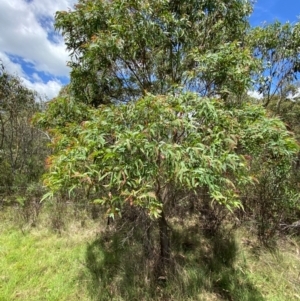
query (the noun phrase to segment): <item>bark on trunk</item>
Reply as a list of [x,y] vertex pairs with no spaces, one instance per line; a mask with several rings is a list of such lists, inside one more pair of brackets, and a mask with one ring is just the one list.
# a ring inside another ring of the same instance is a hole
[[152,258],[153,254],[153,247],[151,235],[152,227],[152,222],[149,217],[144,210],[142,217],[142,226],[144,230],[143,237],[143,244],[144,254],[147,259],[148,259]]
[[160,244],[160,258],[163,269],[168,263],[170,258],[170,246],[169,235],[168,226],[165,217],[164,213],[162,212],[161,216],[159,219],[159,224]]

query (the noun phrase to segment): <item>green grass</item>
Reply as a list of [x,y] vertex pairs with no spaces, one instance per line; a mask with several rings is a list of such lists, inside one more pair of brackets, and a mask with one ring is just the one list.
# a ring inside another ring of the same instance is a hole
[[255,285],[266,298],[265,300],[275,301],[290,300],[300,300],[300,270],[299,239],[285,239],[279,242],[280,244],[277,249],[268,251],[264,249],[257,252],[248,248],[244,248],[243,253],[245,256],[248,263],[248,268],[246,272]]
[[166,283],[160,283],[154,273],[156,263],[155,259],[147,260],[143,257],[141,245],[132,238],[124,242],[122,233],[116,233],[108,237],[99,236],[99,224],[90,222],[82,228],[79,222],[70,223],[68,228],[59,235],[44,226],[25,230],[13,227],[11,221],[4,220],[0,221],[0,301],[17,300],[28,301],[43,300],[56,301],[96,300],[103,301],[110,300],[121,301],[172,300],[176,301],[185,300],[211,301],[218,300],[255,301],[283,301],[300,300],[300,268],[299,241],[295,239],[285,239],[280,241],[277,249],[270,250],[260,247],[252,236],[245,230],[240,230],[233,233],[221,233],[213,237],[206,237],[198,233],[186,232],[179,228],[173,235],[173,259]]
[[86,290],[86,285],[80,281],[79,274],[84,274],[86,269],[84,265],[85,260],[86,244],[93,234],[91,229],[82,229],[82,232],[72,231],[58,235],[46,229],[33,229],[29,232],[23,232],[12,227],[5,228],[3,224],[0,229],[0,301],[19,300],[28,300],[32,301],[39,300],[90,300],[89,296]]

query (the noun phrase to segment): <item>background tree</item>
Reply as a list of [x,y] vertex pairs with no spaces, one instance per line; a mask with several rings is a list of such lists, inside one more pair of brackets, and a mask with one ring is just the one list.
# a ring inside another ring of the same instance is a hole
[[263,95],[263,100],[264,106],[268,106],[271,100],[276,100],[277,105],[276,112],[280,113],[280,105],[282,101],[295,92],[292,85],[297,82],[297,76],[299,75],[300,67],[299,53],[300,41],[300,23],[293,24],[289,23],[282,24],[277,21],[272,24],[269,24],[262,27],[256,27],[251,30],[248,36],[248,42],[251,46],[253,50],[254,56],[260,63],[260,66],[254,76],[254,89]]
[[[164,94],[171,90],[181,87],[197,92],[201,95],[215,95],[223,89],[222,83],[227,81],[229,90],[234,86],[236,91],[238,85],[228,84],[238,77],[229,74],[238,72],[243,74],[248,73],[251,68],[250,60],[243,61],[246,65],[239,62],[250,54],[242,45],[245,38],[245,31],[249,26],[247,18],[251,11],[250,2],[237,0],[219,0],[215,1],[199,0],[185,2],[179,1],[142,1],[138,0],[126,1],[84,1],[80,0],[73,11],[64,11],[56,13],[56,28],[62,32],[67,48],[71,53],[72,60],[68,63],[71,68],[71,89],[77,100],[92,104],[96,106],[102,103],[119,103],[137,99],[148,92],[154,94]],[[243,89],[245,82],[239,82],[239,94]],[[229,53],[234,54],[231,61],[228,57]]]
[[[261,93],[262,99],[257,101],[266,107],[271,115],[279,115],[286,124],[289,130],[293,131],[297,139],[299,138],[297,117],[298,107],[298,92],[297,83],[299,72],[299,53],[300,39],[299,22],[294,24],[288,23],[282,24],[277,21],[272,24],[268,24],[260,27],[256,27],[250,30],[248,36],[248,43],[253,50],[253,55],[256,59],[258,63],[258,67],[252,75],[253,79],[253,89]],[[298,164],[294,164],[293,170],[289,177],[287,177],[276,170],[276,167],[264,167],[271,158],[265,158],[258,156],[259,160],[254,160],[252,165],[256,167],[259,182],[254,189],[247,190],[247,196],[244,203],[245,207],[250,209],[245,212],[249,213],[257,219],[258,231],[260,238],[264,240],[274,235],[277,230],[280,230],[280,225],[294,221],[299,219],[299,191],[297,183],[299,180],[299,171]]]
[[0,181],[0,190],[2,195],[9,195],[20,190],[25,191],[32,184],[38,182],[44,171],[44,159],[48,153],[46,144],[49,140],[48,135],[30,124],[33,114],[41,110],[41,104],[36,93],[26,88],[18,78],[7,73],[2,64],[0,67],[0,168],[1,172]]

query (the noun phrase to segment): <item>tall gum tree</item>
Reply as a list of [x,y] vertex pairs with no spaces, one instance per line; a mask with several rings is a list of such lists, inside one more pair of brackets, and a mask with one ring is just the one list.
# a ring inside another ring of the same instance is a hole
[[[175,88],[180,87],[196,92],[203,96],[218,94],[224,82],[233,81],[234,77],[227,78],[227,73],[236,72],[232,67],[240,63],[239,73],[248,73],[251,64],[249,52],[242,47],[246,30],[249,26],[247,18],[251,11],[250,2],[243,0],[212,0],[172,1],[167,0],[141,1],[123,1],[86,0],[78,2],[74,11],[64,11],[56,13],[56,28],[62,32],[67,48],[71,53],[71,87],[76,98],[86,103],[91,103],[96,106],[102,103],[112,103],[127,102],[141,97],[147,92],[154,94],[163,94]],[[230,67],[230,61],[224,62],[224,56],[216,54],[226,52],[227,47],[234,56]],[[210,67],[202,63],[208,55]]]
[[296,142],[279,119],[270,119],[262,107],[240,102],[239,106],[229,106],[230,98],[241,97],[251,84],[251,76],[257,65],[250,48],[244,42],[249,27],[247,18],[251,10],[250,2],[241,0],[191,1],[169,1],[165,0],[143,1],[128,1],[80,0],[73,11],[58,12],[56,16],[56,27],[63,32],[67,47],[71,52],[71,76],[70,93],[50,102],[47,111],[34,117],[37,123],[52,134],[53,155],[47,159],[48,172],[45,176],[45,184],[49,189],[48,198],[66,189],[71,193],[79,187],[85,188],[94,197],[95,202],[107,208],[109,216],[121,215],[125,206],[142,208],[152,219],[157,220],[160,236],[161,260],[163,267],[170,257],[169,231],[167,221],[176,210],[169,209],[180,205],[184,199],[192,197],[198,202],[202,202],[198,192],[204,190],[209,194],[210,200],[223,205],[230,210],[240,206],[240,190],[244,185],[256,182],[251,170],[251,155],[257,155],[260,151],[277,159],[268,163],[277,165],[288,175],[293,157],[298,150]]
[[300,68],[299,48],[300,46],[300,23],[298,22],[294,24],[288,22],[283,24],[278,21],[274,22],[275,23],[265,25],[261,27],[256,27],[251,30],[247,36],[247,44],[251,47],[254,56],[259,63],[259,67],[257,70],[253,79],[254,86],[253,88],[263,95],[262,103],[266,108],[273,100],[277,102],[276,109],[277,113],[280,113],[280,106],[283,101],[294,94],[296,94],[292,87],[298,80]]

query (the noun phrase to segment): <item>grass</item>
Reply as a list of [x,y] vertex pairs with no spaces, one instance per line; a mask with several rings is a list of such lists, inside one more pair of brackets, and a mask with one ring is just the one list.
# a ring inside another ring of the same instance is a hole
[[155,258],[147,260],[143,257],[141,245],[134,238],[124,241],[122,233],[117,232],[109,236],[99,234],[99,224],[90,222],[83,227],[79,222],[71,222],[67,229],[58,234],[43,226],[24,230],[14,227],[8,219],[2,219],[0,223],[0,301],[17,300],[27,301],[47,300],[51,301],[102,300],[129,301],[164,300],[192,300],[205,301],[226,300],[249,301],[283,301],[300,300],[300,270],[299,239],[284,238],[278,242],[278,248],[269,250],[258,245],[253,237],[244,228],[233,233],[223,232],[211,237],[178,228],[173,232],[173,260],[165,282],[158,282],[158,275],[153,274],[156,265]]
[[29,301],[54,300],[60,301],[69,300],[90,300],[83,283],[79,281],[78,273],[85,273],[85,268],[84,263],[85,259],[86,245],[95,235],[93,228],[86,229],[70,228],[68,232],[65,232],[59,235],[46,228],[34,228],[30,230],[22,231],[18,228],[14,228],[8,221],[0,223],[0,300],[6,301],[13,300],[31,300]]
[[243,249],[249,266],[247,271],[249,277],[264,296],[266,296],[266,300],[274,301],[289,300],[300,300],[300,258],[298,245],[299,241],[298,239],[285,239],[279,242],[280,244],[277,249],[269,251],[264,249],[257,252],[248,248]]
[[45,231],[36,233],[31,233],[24,236],[22,233],[11,230],[1,233],[0,240],[1,249],[0,270],[1,277],[0,292],[0,300],[82,300],[90,300],[81,293],[81,285],[76,279],[84,258],[85,246],[84,242],[67,237],[58,237]]

